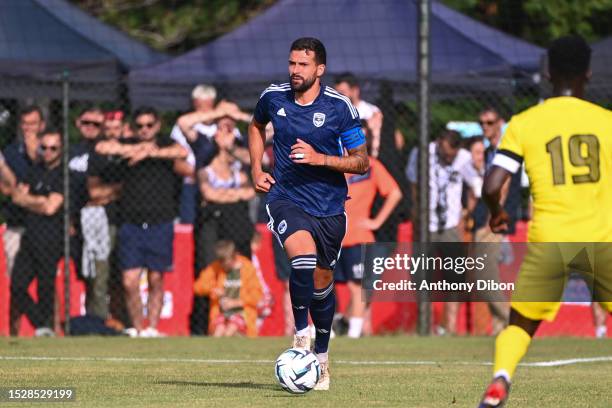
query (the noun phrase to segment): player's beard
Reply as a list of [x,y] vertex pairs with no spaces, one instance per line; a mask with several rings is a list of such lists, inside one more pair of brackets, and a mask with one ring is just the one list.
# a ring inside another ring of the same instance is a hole
[[316,80],[316,76],[314,76],[310,78],[306,78],[299,76],[295,76],[302,79],[302,83],[296,86],[292,80],[292,77],[290,77],[290,84],[293,91],[296,92],[302,93],[308,91],[314,84]]

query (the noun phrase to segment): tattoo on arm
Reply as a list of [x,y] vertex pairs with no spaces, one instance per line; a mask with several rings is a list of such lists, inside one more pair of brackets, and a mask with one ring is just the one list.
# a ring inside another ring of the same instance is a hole
[[365,144],[348,150],[348,156],[341,157],[325,155],[324,158],[324,165],[334,170],[345,173],[359,174],[363,174],[369,169],[369,161]]

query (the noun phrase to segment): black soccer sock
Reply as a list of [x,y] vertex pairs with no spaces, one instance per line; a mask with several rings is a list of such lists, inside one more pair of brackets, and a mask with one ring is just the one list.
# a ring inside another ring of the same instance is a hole
[[314,291],[312,301],[310,307],[310,313],[316,329],[316,336],[314,349],[315,353],[327,353],[333,320],[335,312],[335,295],[333,281],[327,287]]
[[313,298],[314,284],[314,272],[316,265],[316,255],[302,255],[291,258],[291,272],[289,282],[289,288],[295,324],[295,328],[296,332],[308,328],[308,312]]

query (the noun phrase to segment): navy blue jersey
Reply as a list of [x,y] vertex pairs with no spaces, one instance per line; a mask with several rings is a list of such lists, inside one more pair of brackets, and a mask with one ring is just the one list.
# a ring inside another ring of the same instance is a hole
[[329,87],[322,88],[320,93],[310,105],[303,106],[296,103],[294,94],[289,84],[269,86],[262,94],[254,112],[254,120],[261,124],[266,124],[271,121],[274,128],[274,164],[273,176],[276,181],[268,195],[268,203],[278,199],[285,199],[294,202],[308,214],[319,217],[338,215],[343,213],[347,190],[344,174],[325,167],[294,163],[290,158],[291,146],[296,143],[298,138],[312,146],[315,151],[328,155],[342,156],[344,148],[350,149],[363,145],[365,141],[357,111],[348,98]]

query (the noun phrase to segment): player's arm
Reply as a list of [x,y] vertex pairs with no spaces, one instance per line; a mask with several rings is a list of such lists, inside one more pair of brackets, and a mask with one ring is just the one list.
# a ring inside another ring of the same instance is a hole
[[251,174],[256,191],[263,192],[268,192],[273,184],[275,184],[275,180],[270,174],[263,171],[262,162],[264,153],[264,149],[266,137],[265,130],[265,125],[258,122],[253,118],[248,128],[248,144],[251,167]]
[[507,230],[508,226],[509,218],[508,214],[504,211],[503,206],[507,193],[508,184],[512,175],[521,169],[523,161],[523,145],[520,135],[520,126],[512,119],[508,126],[493,160],[492,167],[485,176],[483,184],[482,197],[491,214],[491,218],[489,224],[493,232],[501,232]]
[[502,197],[502,190],[507,181],[511,178],[511,173],[507,170],[498,166],[493,166],[486,176],[484,180],[482,197],[488,208],[491,214],[490,225],[492,232],[501,232],[507,230],[508,226],[509,217],[503,208],[501,201]]
[[[359,129],[362,139],[355,143],[348,145],[346,143],[348,156],[338,156],[328,155],[315,151],[312,146],[300,139],[297,139],[297,143],[292,146],[290,157],[294,163],[305,164],[316,166],[324,166],[336,171],[344,173],[359,174],[364,174],[369,168],[369,161],[363,132]],[[357,144],[362,141],[364,143]]]

